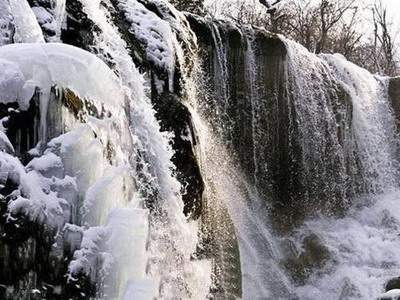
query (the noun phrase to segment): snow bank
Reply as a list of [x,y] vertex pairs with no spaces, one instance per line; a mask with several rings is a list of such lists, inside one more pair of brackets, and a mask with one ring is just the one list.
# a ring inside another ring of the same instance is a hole
[[[68,269],[69,276],[68,277],[69,280],[75,280],[75,275],[84,274],[90,276],[93,282],[100,279],[103,279],[109,271],[113,258],[106,250],[104,244],[107,234],[107,230],[103,227],[92,227],[83,231],[83,236],[81,244],[81,248],[74,253],[73,259],[70,263]],[[98,279],[97,271],[101,275]],[[100,267],[100,270],[97,268]]]
[[35,170],[27,171],[18,159],[0,151],[0,160],[3,174],[7,177],[11,178],[13,182],[19,185],[19,189],[14,192],[15,199],[10,201],[8,205],[8,210],[9,218],[21,213],[25,215],[32,221],[42,224],[47,224],[53,228],[60,230],[69,219],[70,215],[70,203],[64,199],[59,197],[59,195],[51,189],[51,180],[42,176]]

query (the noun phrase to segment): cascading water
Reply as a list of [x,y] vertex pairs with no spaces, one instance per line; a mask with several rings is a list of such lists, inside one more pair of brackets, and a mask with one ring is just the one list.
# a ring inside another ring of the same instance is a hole
[[[387,96],[387,80],[374,77],[366,71],[356,68],[346,61],[333,56],[315,57],[300,46],[281,37],[286,53],[283,58],[272,52],[269,64],[275,77],[283,76],[271,84],[265,60],[261,59],[264,49],[257,49],[257,40],[248,29],[241,32],[244,41],[240,49],[232,48],[230,40],[222,42],[215,33],[215,24],[208,24],[212,37],[213,52],[206,59],[211,72],[211,82],[226,82],[232,98],[219,100],[221,87],[215,87],[215,95],[194,105],[198,123],[204,176],[210,176],[213,190],[227,207],[234,224],[239,243],[242,274],[243,298],[287,299],[293,297],[312,299],[323,297],[334,299],[373,298],[382,292],[382,283],[395,276],[394,267],[384,272],[386,277],[377,274],[374,280],[375,287],[362,289],[369,284],[350,277],[352,268],[345,268],[352,258],[340,252],[353,247],[345,244],[356,238],[357,232],[363,225],[377,222],[364,219],[371,212],[371,208],[364,208],[362,213],[350,208],[349,216],[342,219],[314,217],[321,214],[343,214],[349,206],[366,207],[376,201],[375,193],[388,192],[397,187],[397,137],[394,119]],[[280,155],[287,151],[287,157],[278,156],[276,160],[287,159],[288,173],[284,173],[286,184],[281,188],[273,169],[277,162],[270,159],[275,150]],[[307,220],[304,226],[300,226],[292,233],[276,234],[270,224],[278,224],[278,229],[298,222],[293,217],[282,215],[286,212]],[[251,142],[245,145],[236,144],[235,137],[244,133],[235,131],[242,121],[251,133]],[[348,232],[335,232],[336,225],[344,229],[346,224],[353,226],[351,238],[343,238]],[[248,85],[244,89],[235,81],[240,81],[241,72],[245,74]],[[365,279],[367,266],[358,266],[354,274],[361,274]],[[226,69],[235,70],[237,74],[228,74],[224,81],[218,79]],[[391,246],[384,254],[374,253],[381,258],[394,256]],[[376,239],[382,239],[387,229],[383,225],[376,234]],[[244,116],[228,107],[247,107]],[[391,193],[384,202],[393,204],[395,195]],[[227,128],[221,122],[229,118],[233,125]],[[282,126],[287,127],[276,134],[267,130],[278,130]],[[231,31],[220,34],[226,37],[235,34]],[[272,128],[269,119],[278,121]],[[383,214],[381,204],[376,215]],[[375,251],[370,245],[368,257]],[[227,30],[221,24],[217,31]],[[221,117],[220,110],[230,115]],[[270,115],[275,109],[279,116]],[[218,135],[218,128],[226,131]],[[241,70],[241,59],[246,68]],[[386,236],[391,239],[394,230]],[[287,190],[293,194],[285,197]],[[374,262],[363,261],[368,264],[378,264]],[[278,203],[271,202],[276,196]],[[270,184],[278,184],[276,189]],[[289,210],[281,210],[285,205]],[[226,138],[233,135],[233,140]]]
[[[210,209],[205,212],[212,224],[208,226],[219,233],[223,233],[223,238],[216,238],[219,245],[219,262],[220,272],[238,272],[238,263],[240,263],[241,277],[239,280],[233,276],[221,275],[223,294],[218,294],[223,299],[240,296],[246,299],[285,299],[291,296],[291,284],[277,263],[280,258],[280,250],[276,239],[272,236],[268,218],[265,214],[265,204],[259,196],[257,190],[257,175],[255,171],[258,166],[255,148],[252,157],[254,165],[254,177],[248,178],[242,174],[236,156],[232,156],[232,145],[230,141],[230,136],[234,135],[230,126],[225,127],[224,121],[232,117],[227,114],[230,106],[229,83],[230,78],[227,41],[222,41],[223,28],[219,28],[214,24],[210,24],[213,39],[216,49],[211,61],[214,74],[203,74],[201,67],[197,67],[197,77],[186,88],[193,92],[189,95],[191,111],[199,139],[199,156],[201,160],[202,172],[206,182],[205,198]],[[252,46],[255,38],[251,28],[245,31],[248,44],[244,59],[246,76],[249,81],[247,98],[250,103],[251,121],[251,136],[255,142],[258,131],[258,117],[257,113],[258,89],[255,51]],[[216,95],[205,95],[198,92],[207,76],[211,76],[213,80],[229,86],[216,86]],[[236,238],[239,246],[240,262],[235,252]],[[238,283],[242,284],[240,291],[235,287]],[[215,110],[215,115],[209,113]]]
[[328,299],[337,299],[338,295],[343,299],[373,299],[380,294],[382,283],[398,275],[397,250],[400,242],[395,237],[398,231],[399,221],[396,203],[399,199],[398,184],[398,161],[396,155],[398,144],[396,124],[390,105],[388,97],[388,78],[375,77],[366,71],[350,63],[340,56],[325,55],[321,57],[332,67],[335,77],[350,95],[353,107],[353,131],[362,165],[362,177],[365,182],[364,196],[354,200],[356,204],[343,219],[325,218],[318,218],[307,221],[304,227],[297,230],[296,239],[310,233],[318,234],[332,255],[333,263],[326,274],[313,276],[306,285],[298,288],[298,293],[301,299],[313,299],[321,297]]

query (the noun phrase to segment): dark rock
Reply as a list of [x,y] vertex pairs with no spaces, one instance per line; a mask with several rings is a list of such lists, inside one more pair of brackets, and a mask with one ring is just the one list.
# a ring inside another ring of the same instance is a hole
[[385,286],[385,290],[386,292],[394,289],[400,289],[400,277],[396,277],[398,278],[394,278],[388,281]]
[[[57,229],[30,219],[23,214],[8,216],[8,204],[15,198],[14,194],[19,190],[19,177],[9,173],[6,177],[1,177],[0,205],[0,299],[85,299],[96,295],[96,286],[84,275],[79,276],[76,282],[72,283],[65,276],[74,251],[79,247],[80,239],[79,234],[66,233],[65,239],[58,234]],[[18,109],[18,103],[0,104],[0,119],[3,119],[3,125],[7,130],[7,135],[16,150],[16,154],[23,164],[27,164],[31,158],[28,151],[36,146],[39,141],[40,117],[39,103],[41,95],[40,89],[36,89],[28,110],[24,111]],[[90,114],[90,108],[88,100],[80,100],[71,90],[54,87],[51,90],[47,117],[48,132],[46,141],[65,132],[63,121],[66,113],[78,118],[83,111]],[[54,192],[64,192],[56,185],[49,188]],[[67,216],[71,207],[67,204],[64,208]],[[50,170],[55,174],[63,175],[57,170]],[[74,240],[74,244],[70,244],[67,240]],[[68,185],[61,188],[68,189]]]
[[397,122],[400,122],[400,77],[394,77],[396,78],[391,78],[389,81],[389,95],[391,102],[393,110],[396,116]]
[[283,263],[284,266],[295,282],[300,285],[303,285],[306,281],[312,274],[321,270],[325,267],[328,261],[331,257],[329,251],[323,244],[319,237],[315,234],[311,234],[303,239],[303,241],[301,249],[296,249],[295,245],[290,245],[290,241],[288,246],[291,250],[287,252],[287,257]]
[[181,103],[179,98],[173,94],[167,93],[158,96],[154,91],[153,96],[156,112],[156,116],[160,121],[162,130],[174,133],[172,144],[174,151],[172,161],[176,167],[177,177],[181,184],[183,189],[184,213],[194,219],[200,217],[202,209],[202,197],[204,189],[204,185],[197,159],[194,153],[194,147],[197,143],[189,109]]
[[87,50],[90,50],[90,47],[94,45],[94,40],[96,32],[99,32],[100,30],[87,16],[84,12],[82,8],[82,4],[77,0],[67,0],[66,3],[66,10],[67,14],[66,21],[66,27],[62,29],[61,36],[61,40],[65,43]]
[[35,147],[39,140],[39,125],[40,121],[39,104],[40,91],[37,89],[30,103],[29,109],[26,111],[22,111],[18,110],[18,103],[12,103],[6,104],[0,103],[0,118],[6,118],[3,124],[7,131],[7,135],[15,150],[16,155],[21,158],[22,162],[27,162],[29,159],[28,151],[34,147]]

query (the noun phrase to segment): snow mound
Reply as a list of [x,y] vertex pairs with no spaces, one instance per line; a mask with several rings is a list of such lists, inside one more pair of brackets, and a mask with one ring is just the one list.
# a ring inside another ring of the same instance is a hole
[[[105,106],[108,110],[116,113],[121,110],[124,97],[115,74],[109,69],[107,65],[95,56],[88,52],[69,45],[53,43],[45,44],[17,44],[7,45],[0,48],[0,64],[5,71],[0,76],[0,93],[5,98],[4,102],[18,101],[22,109],[27,109],[29,101],[33,94],[36,87],[48,93],[51,87],[55,85],[62,87],[67,87],[74,91],[81,99],[86,98],[92,100],[99,111]],[[49,97],[43,97],[42,102],[48,101]],[[46,106],[44,102],[40,104]]]

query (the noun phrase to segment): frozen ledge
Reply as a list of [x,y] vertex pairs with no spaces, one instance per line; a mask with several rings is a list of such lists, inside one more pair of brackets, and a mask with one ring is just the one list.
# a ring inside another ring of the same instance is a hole
[[53,43],[45,44],[13,44],[0,47],[0,90],[0,103],[18,102],[20,109],[24,110],[29,107],[29,102],[33,95],[36,88],[40,88],[43,95],[40,100],[41,109],[46,109],[49,99],[48,95],[52,86],[56,85],[71,89],[82,99],[84,98],[92,100],[99,112],[104,108],[116,115],[122,111],[124,96],[123,91],[116,76],[107,65],[91,53],[69,45]]

